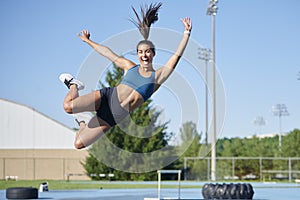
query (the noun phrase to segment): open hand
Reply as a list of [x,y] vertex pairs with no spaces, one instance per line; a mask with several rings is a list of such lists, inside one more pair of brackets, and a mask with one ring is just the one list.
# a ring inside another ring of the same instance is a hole
[[181,19],[182,22],[186,31],[191,31],[192,29],[192,22],[190,18],[188,17]]
[[87,42],[85,41],[89,40],[90,36],[90,34],[88,30],[82,30],[80,34],[79,32],[77,35],[82,41]]

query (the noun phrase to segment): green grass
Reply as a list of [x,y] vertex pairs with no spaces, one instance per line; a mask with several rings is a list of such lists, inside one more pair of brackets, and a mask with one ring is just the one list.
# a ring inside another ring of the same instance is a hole
[[[69,181],[71,182],[51,180],[47,182],[49,183],[49,189],[54,190],[62,190],[91,189],[108,188],[114,189],[123,188],[137,188],[141,185],[135,184],[126,184],[128,185],[120,184],[113,184],[108,182],[104,182],[90,181],[88,183],[85,181]],[[0,189],[6,189],[12,187],[32,187],[39,188],[40,183],[46,182],[46,181],[43,180],[39,180],[29,181],[20,180],[18,181],[0,181]],[[146,189],[147,187],[149,188],[153,187],[154,189],[154,185],[145,185]]]
[[[52,190],[67,190],[88,189],[101,189],[99,188],[106,189],[128,189],[149,188],[157,188],[157,184],[150,183],[148,184],[146,183],[140,184],[137,182],[130,184],[122,184],[122,182],[112,182],[106,181],[108,182],[100,181],[102,182],[94,181],[74,181],[66,182],[68,181],[63,181],[49,180],[51,181],[47,181],[49,184],[49,189]],[[6,181],[0,180],[0,190],[3,190],[12,187],[32,187],[39,188],[40,183],[47,182],[44,180],[24,181],[26,180],[12,181]],[[169,185],[165,182],[163,185],[164,188],[176,188],[179,187],[175,184]],[[183,188],[199,188],[202,186],[180,186]]]

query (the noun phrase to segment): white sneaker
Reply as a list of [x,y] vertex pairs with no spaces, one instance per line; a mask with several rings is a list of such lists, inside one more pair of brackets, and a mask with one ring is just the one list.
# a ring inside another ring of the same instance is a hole
[[73,117],[76,119],[74,120],[78,123],[79,127],[81,122],[82,124],[82,122],[86,124],[88,124],[91,119],[93,116],[92,117],[89,113],[88,115],[85,111],[85,113],[79,113],[73,114]]
[[80,81],[74,78],[71,74],[64,73],[59,76],[60,81],[64,83],[69,89],[70,87],[70,85],[75,84],[77,86],[78,90],[80,90],[84,89],[84,84]]

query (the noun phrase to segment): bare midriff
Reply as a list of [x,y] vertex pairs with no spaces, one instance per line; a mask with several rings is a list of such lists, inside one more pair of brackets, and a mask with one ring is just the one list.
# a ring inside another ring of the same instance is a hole
[[120,104],[122,107],[130,112],[132,111],[144,103],[144,100],[142,96],[136,91],[130,87],[126,85],[122,84],[119,84],[117,87],[117,91]]

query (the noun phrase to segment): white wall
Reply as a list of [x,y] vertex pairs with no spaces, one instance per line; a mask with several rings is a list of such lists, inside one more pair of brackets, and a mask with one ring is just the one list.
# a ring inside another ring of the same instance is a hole
[[0,149],[74,149],[73,145],[75,133],[73,130],[56,121],[37,111],[30,107],[6,100],[0,98]]

